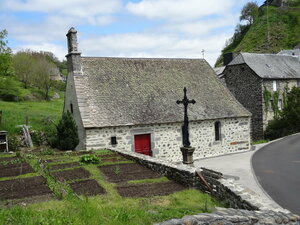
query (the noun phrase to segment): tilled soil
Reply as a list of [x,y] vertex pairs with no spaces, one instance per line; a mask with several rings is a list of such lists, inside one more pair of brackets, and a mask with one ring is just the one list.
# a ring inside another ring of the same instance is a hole
[[100,158],[109,158],[116,157],[120,156],[120,155],[116,153],[111,153],[113,154],[102,154],[96,155]]
[[16,159],[20,159],[20,157],[12,156],[14,157],[2,157],[0,158],[0,162],[7,161],[15,160]]
[[104,158],[99,160],[102,162],[113,162],[126,161],[130,161],[125,158],[121,157],[114,157],[112,158]]
[[78,162],[72,162],[68,163],[65,163],[61,164],[51,165],[49,169],[52,170],[56,170],[68,168],[76,167],[80,166],[80,163]]
[[0,177],[9,177],[16,176],[24,174],[31,173],[35,172],[31,166],[27,163],[16,163],[14,164],[0,165]]
[[86,170],[83,168],[76,168],[76,169],[61,171],[51,173],[54,178],[59,181],[68,181],[72,180],[79,179],[89,178],[91,174]]
[[124,197],[146,197],[159,196],[168,195],[186,189],[185,187],[181,185],[171,181],[167,182],[157,183],[131,184],[133,185],[120,186],[117,186],[117,190],[120,195]]
[[104,194],[106,193],[105,189],[98,184],[96,180],[92,179],[91,180],[87,180],[75,182],[70,184],[71,187],[76,194],[81,195],[91,196]]
[[53,192],[49,189],[49,188],[46,183],[46,179],[40,176],[35,176],[37,177],[33,177],[18,179],[16,179],[4,181],[0,181],[0,199],[17,199],[35,196],[39,196],[49,194]]
[[131,163],[129,164],[119,164],[104,166],[100,166],[98,167],[107,179],[109,182],[118,183],[127,181],[131,180],[148,179],[163,177],[160,174],[156,173],[151,170],[144,167],[135,163]]

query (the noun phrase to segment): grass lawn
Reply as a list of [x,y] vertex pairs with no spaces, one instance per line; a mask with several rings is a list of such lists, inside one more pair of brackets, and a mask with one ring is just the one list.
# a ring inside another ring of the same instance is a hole
[[[82,156],[69,154],[59,155],[48,155],[28,153],[22,155],[26,160],[35,170],[40,175],[44,176],[47,180],[48,185],[57,197],[61,196],[61,200],[52,200],[44,202],[32,204],[27,206],[15,206],[10,208],[0,207],[0,224],[48,224],[63,225],[67,224],[78,225],[84,224],[89,225],[97,224],[112,225],[120,225],[122,224],[131,225],[151,224],[175,218],[180,218],[186,215],[198,214],[204,212],[209,212],[214,206],[224,206],[210,195],[204,194],[194,189],[188,189],[165,196],[156,196],[145,198],[132,198],[120,196],[116,188],[116,184],[108,182],[101,172],[97,167],[112,164],[102,161],[101,163],[101,155],[108,155],[108,150],[101,154],[99,150],[95,152],[100,158],[100,163],[96,164],[86,164],[80,165],[92,175],[89,179],[93,179],[106,190],[106,194],[89,197],[76,195],[69,186],[70,182],[58,183],[40,163],[44,160],[51,160],[59,158],[64,160],[57,162],[51,162],[50,165],[60,164],[66,162],[79,162]],[[167,178],[160,179],[147,179],[134,182],[136,183],[166,182]],[[60,170],[68,170],[68,168]],[[65,193],[62,196],[61,192]],[[128,184],[133,183],[129,181]]]
[[0,130],[5,130],[10,133],[14,133],[18,132],[19,128],[16,128],[17,125],[26,124],[26,117],[28,117],[28,124],[35,130],[45,130],[45,126],[42,121],[48,118],[56,122],[60,119],[63,109],[64,99],[62,96],[60,99],[55,99],[50,101],[30,102],[26,101],[20,102],[10,102],[0,101],[0,109],[2,112],[2,119],[0,127]]

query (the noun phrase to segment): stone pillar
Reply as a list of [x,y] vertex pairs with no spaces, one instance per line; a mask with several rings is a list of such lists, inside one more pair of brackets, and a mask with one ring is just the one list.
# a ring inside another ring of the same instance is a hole
[[72,27],[68,32],[66,36],[67,36],[68,48],[68,54],[66,55],[68,67],[68,71],[69,73],[73,73],[73,75],[82,75],[81,64],[81,52],[78,52],[77,33],[76,29]]
[[193,164],[194,160],[193,159],[193,153],[195,149],[196,148],[190,147],[181,147],[180,149],[182,153],[183,157],[183,164]]

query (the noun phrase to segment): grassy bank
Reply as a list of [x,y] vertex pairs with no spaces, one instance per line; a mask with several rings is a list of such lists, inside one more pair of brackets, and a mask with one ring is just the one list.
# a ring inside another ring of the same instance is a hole
[[0,109],[2,112],[2,117],[1,121],[0,130],[5,130],[11,133],[16,133],[19,129],[15,126],[27,123],[26,122],[26,118],[28,118],[28,124],[35,130],[43,130],[45,126],[44,121],[50,119],[56,122],[60,119],[63,108],[64,100],[63,95],[60,99],[56,99],[49,101],[31,102],[27,101],[19,102],[10,102],[0,101]]

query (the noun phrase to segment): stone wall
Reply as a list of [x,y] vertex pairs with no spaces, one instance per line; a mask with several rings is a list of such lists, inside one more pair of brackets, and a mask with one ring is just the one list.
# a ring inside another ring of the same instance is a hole
[[[114,147],[126,151],[134,152],[134,135],[143,134],[151,134],[151,148],[153,153],[153,157],[165,160],[174,161],[181,161],[181,152],[179,150],[182,145],[181,127],[181,123],[171,123],[169,124],[162,124],[139,126],[114,127],[110,128],[86,129],[86,148],[89,150],[93,149],[110,148]],[[232,118],[216,120],[209,120],[190,123],[190,140],[194,148],[195,146],[194,158],[202,158],[249,150],[250,146],[250,120],[247,116],[240,118]],[[219,120],[221,124],[221,140],[215,142],[215,132],[214,123]],[[117,145],[112,147],[111,137],[116,137],[117,141]]]
[[258,140],[263,139],[263,114],[262,91],[262,79],[255,74],[246,64],[227,66],[224,71],[224,75],[227,87],[241,104],[252,113],[252,120],[251,135],[253,140]]
[[184,225],[191,224],[195,225],[226,224],[230,225],[236,224],[240,225],[253,224],[288,224],[292,225],[300,224],[300,217],[295,215],[284,209],[280,208],[275,208],[268,203],[259,201],[259,196],[249,191],[238,184],[232,179],[225,178],[221,173],[204,168],[198,170],[191,166],[183,165],[182,163],[174,164],[163,161],[152,157],[131,152],[126,153],[122,150],[115,149],[113,150],[121,154],[125,157],[155,171],[173,180],[186,186],[196,188],[204,192],[209,193],[220,200],[225,202],[230,209],[218,208],[212,213],[206,213],[190,216],[186,216],[181,219],[174,219],[157,224],[158,225]]
[[73,117],[75,121],[78,128],[78,133],[80,142],[78,146],[75,148],[78,150],[84,149],[85,147],[85,130],[83,126],[81,115],[79,111],[78,101],[80,101],[80,99],[77,99],[75,90],[74,86],[75,86],[73,73],[72,72],[68,75],[67,79],[67,83],[65,95],[64,108],[64,112],[68,112],[66,111],[72,112],[72,110],[73,108]]
[[[277,91],[279,91],[279,100],[280,98],[283,104],[283,94],[285,91],[286,86],[287,88],[287,90],[291,90],[293,87],[297,87],[298,85],[298,81],[296,80],[265,80],[263,81],[263,85],[269,92],[273,93],[273,81],[276,81],[277,85]],[[266,109],[265,105],[265,101],[263,98],[263,121],[264,129],[265,129],[269,121],[273,119],[274,117],[274,112],[271,106],[271,105],[269,101],[269,106],[267,110]],[[264,87],[263,90],[264,92]]]

